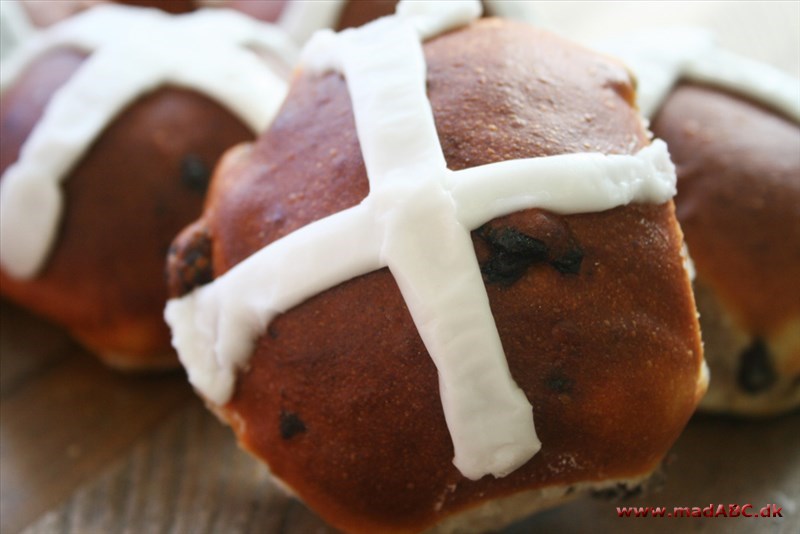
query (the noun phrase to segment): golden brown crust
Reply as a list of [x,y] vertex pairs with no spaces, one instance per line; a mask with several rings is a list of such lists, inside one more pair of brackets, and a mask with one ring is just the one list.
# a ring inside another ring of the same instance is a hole
[[[652,472],[680,432],[698,401],[698,373],[702,358],[693,300],[679,253],[682,240],[671,202],[661,205],[631,205],[604,212],[563,217],[532,209],[498,219],[472,234],[480,263],[489,265],[504,231],[544,240],[551,252],[547,259],[492,282],[491,267],[486,272],[488,295],[513,376],[532,403],[542,449],[529,463],[505,478],[468,481],[452,466],[453,445],[443,417],[436,372],[391,275],[384,269],[352,280],[316,296],[275,319],[261,339],[224,412],[244,447],[266,461],[274,473],[329,522],[350,532],[416,532],[492,498],[553,486],[638,478]],[[448,166],[455,169],[511,158],[597,150],[609,153],[633,153],[646,143],[646,134],[631,104],[633,93],[625,70],[617,64],[526,26],[487,20],[426,43],[429,95]],[[215,176],[201,227],[211,236],[214,271],[217,276],[266,244],[314,220],[359,203],[369,189],[356,137],[347,89],[341,76],[300,74],[272,127],[251,150],[241,149],[227,157]],[[185,233],[175,252],[178,265],[187,239]]]
[[[165,355],[170,353],[169,332],[162,316],[167,294],[164,279],[164,261],[173,235],[201,212],[206,176],[221,153],[231,145],[252,138],[252,134],[237,118],[207,98],[183,89],[163,88],[145,96],[124,110],[97,140],[64,182],[65,206],[57,240],[43,271],[35,278],[24,282],[1,274],[2,294],[67,328],[81,342],[100,355],[107,354],[110,363],[129,368],[166,366]],[[20,145],[29,134],[51,94],[79,66],[82,56],[70,51],[57,51],[41,57],[3,97],[0,112],[3,139],[1,172],[16,159]],[[178,365],[174,353],[167,362]]]

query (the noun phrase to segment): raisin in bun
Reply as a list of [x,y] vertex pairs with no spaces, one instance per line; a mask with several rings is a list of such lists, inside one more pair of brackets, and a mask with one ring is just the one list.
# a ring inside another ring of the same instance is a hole
[[707,410],[753,415],[773,414],[800,407],[800,81],[761,64],[733,55],[717,47],[710,34],[700,30],[686,30],[643,39],[632,45],[635,35],[623,41],[627,46],[616,48],[624,58],[635,51],[639,53],[629,59],[646,97],[642,102],[643,111],[652,118],[652,131],[667,142],[678,171],[677,213],[697,272],[695,288],[707,358],[711,373],[709,392],[701,404]]
[[280,32],[231,11],[172,17],[159,11],[108,5],[90,10],[51,28],[19,50],[4,70],[0,115],[3,143],[0,152],[0,278],[4,296],[63,326],[112,366],[131,369],[178,365],[162,315],[167,293],[163,272],[167,249],[176,232],[199,215],[210,170],[225,149],[251,138],[268,123],[285,95],[286,83],[258,53],[291,54],[294,48]]
[[321,33],[311,39],[282,111],[255,144],[229,150],[215,172],[203,216],[177,237],[168,265],[172,297],[165,311],[177,350],[195,388],[222,420],[230,424],[243,447],[266,463],[278,481],[336,527],[348,532],[486,531],[590,489],[639,486],[654,471],[687,422],[706,386],[695,307],[672,202],[675,174],[663,142],[651,142],[633,105],[634,91],[623,65],[522,23],[477,18],[480,5],[468,2],[401,3],[397,14],[339,34]]

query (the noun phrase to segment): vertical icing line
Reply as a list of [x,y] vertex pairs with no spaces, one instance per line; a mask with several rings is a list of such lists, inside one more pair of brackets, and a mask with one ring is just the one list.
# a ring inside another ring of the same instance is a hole
[[[154,10],[106,6],[87,11],[55,29],[54,35],[36,43],[23,56],[27,61],[56,46],[67,46],[77,42],[80,48],[96,49],[49,101],[42,116],[21,148],[19,159],[7,168],[0,183],[0,262],[9,275],[21,278],[32,278],[43,266],[55,238],[63,201],[59,183],[77,163],[92,143],[123,109],[143,94],[167,83],[196,90],[226,107],[253,131],[258,132],[266,127],[285,96],[287,87],[255,53],[242,46],[253,38],[259,25],[238,14],[223,15],[224,40],[215,36],[212,13],[172,17]],[[113,28],[121,28],[121,34],[113,38]],[[92,31],[99,25],[103,30],[96,36]]]
[[382,257],[394,277],[422,339],[438,371],[443,410],[453,440],[455,465],[467,477],[475,480],[487,474],[503,477],[531,458],[541,447],[535,432],[531,405],[511,376],[487,296],[468,228],[458,222],[454,200],[444,185],[447,170],[426,91],[427,71],[419,35],[451,28],[481,14],[475,3],[439,4],[443,12],[414,9],[408,17],[402,16],[409,4],[401,4],[396,17],[383,18],[354,31],[345,31],[333,37],[328,33],[309,46],[311,51],[326,49],[328,66],[340,66],[350,94],[358,137],[370,184],[367,204],[373,209],[376,223],[383,231]]
[[[385,18],[368,25],[358,32],[344,32],[340,35],[341,45],[336,49],[351,99],[360,144],[372,192],[395,176],[406,182],[413,176],[412,167],[429,172],[442,173],[446,166],[433,119],[432,111],[425,92],[426,78],[426,65],[418,37],[413,27],[401,19]],[[369,48],[370,54],[358,53]],[[427,176],[419,175],[419,179],[428,180]]]

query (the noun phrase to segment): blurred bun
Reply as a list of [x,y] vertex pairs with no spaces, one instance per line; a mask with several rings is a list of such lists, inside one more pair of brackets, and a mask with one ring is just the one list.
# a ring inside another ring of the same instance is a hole
[[800,81],[769,66],[733,54],[717,46],[712,35],[702,29],[662,29],[624,36],[603,45],[604,49],[626,60],[638,80],[639,102],[644,114],[652,120],[652,132],[667,142],[678,173],[677,213],[696,269],[695,287],[707,361],[711,372],[710,389],[700,406],[706,410],[756,416],[780,413],[800,406],[800,199]]
[[[2,218],[1,278],[3,295],[67,328],[82,343],[112,366],[135,369],[177,365],[162,314],[166,296],[164,263],[170,241],[178,231],[200,213],[207,182],[218,157],[227,148],[252,138],[277,108],[286,85],[248,46],[263,48],[262,32],[272,35],[275,31],[233,13],[176,17],[149,10],[109,6],[91,10],[49,30],[20,50],[5,70],[0,113],[3,142],[0,157]],[[217,85],[210,94],[204,80],[243,69],[237,99],[255,91],[263,103],[253,106],[251,120],[229,107]],[[205,54],[203,66],[198,68],[192,54],[206,51],[209,44],[218,47],[221,55]],[[41,195],[52,188],[58,203],[49,210]],[[170,68],[170,74],[159,77],[157,70],[170,62],[187,68]],[[45,224],[31,211],[49,214],[53,223]],[[37,253],[25,260],[30,243],[37,243]],[[175,39],[166,49],[162,46],[171,35]],[[125,73],[113,70],[124,65]]]

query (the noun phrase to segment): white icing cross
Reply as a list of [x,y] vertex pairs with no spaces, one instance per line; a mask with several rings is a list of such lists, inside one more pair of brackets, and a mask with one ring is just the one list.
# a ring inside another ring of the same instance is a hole
[[174,344],[194,386],[213,403],[225,404],[233,393],[237,370],[245,366],[255,342],[271,319],[316,294],[352,278],[389,266],[423,341],[438,370],[442,405],[455,452],[454,465],[468,478],[477,479],[485,475],[504,476],[526,463],[540,448],[530,403],[511,377],[469,233],[493,218],[533,206],[561,213],[600,211],[633,202],[665,202],[675,194],[675,173],[664,144],[658,140],[634,156],[578,154],[507,161],[454,172],[447,169],[425,89],[426,69],[420,36],[433,35],[469,22],[480,14],[479,4],[471,2],[414,3],[400,3],[398,14],[340,34],[318,33],[305,49],[306,66],[318,70],[333,68],[343,72],[353,104],[356,127],[369,179],[370,193],[361,204],[310,224],[266,246],[211,283],[167,304],[166,317],[172,328]]
[[157,10],[110,5],[96,7],[41,34],[19,53],[3,71],[0,88],[8,88],[29,63],[44,52],[59,47],[70,47],[93,52],[81,65],[78,70],[52,97],[42,117],[22,147],[19,160],[7,168],[0,183],[0,262],[7,273],[18,278],[31,278],[41,269],[54,240],[63,205],[60,183],[116,115],[142,94],[167,84],[195,89],[227,107],[256,133],[265,129],[283,100],[288,87],[255,52],[268,51],[291,65],[296,54],[293,45],[276,29],[229,10],[208,10],[180,16],[171,16]]
[[748,59],[719,48],[711,32],[700,28],[658,28],[626,35],[599,43],[596,48],[625,60],[637,77],[637,98],[642,114],[651,119],[658,111],[674,85],[681,79],[717,86],[746,96],[773,108],[800,123],[800,81],[771,66]]

